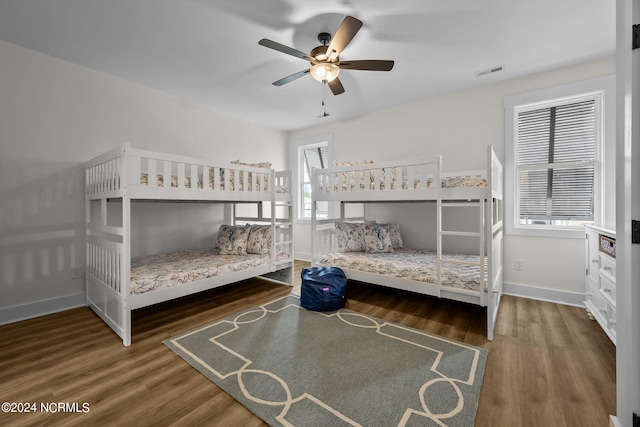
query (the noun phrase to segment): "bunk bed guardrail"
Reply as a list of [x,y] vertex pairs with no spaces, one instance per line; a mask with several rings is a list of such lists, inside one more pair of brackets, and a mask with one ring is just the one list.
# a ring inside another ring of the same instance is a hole
[[[160,198],[173,199],[199,199],[206,200],[210,198],[243,201],[252,201],[264,199],[263,193],[272,191],[276,194],[286,194],[290,192],[291,184],[290,174],[280,172],[276,173],[273,169],[242,164],[208,162],[201,159],[132,148],[128,142],[87,162],[86,175],[86,191],[88,196],[103,197],[120,197],[126,186],[129,196],[134,199],[143,198],[156,199]],[[276,189],[271,189],[270,185],[275,185]]]

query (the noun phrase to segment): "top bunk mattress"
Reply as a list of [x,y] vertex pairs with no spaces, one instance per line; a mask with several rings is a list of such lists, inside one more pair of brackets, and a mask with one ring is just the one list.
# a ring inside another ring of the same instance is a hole
[[[139,294],[218,276],[270,264],[271,259],[270,255],[249,254],[245,255],[220,255],[217,248],[209,248],[180,251],[163,254],[139,257],[131,259],[131,275],[130,288],[132,294]],[[277,261],[287,260],[289,256],[284,253],[277,255]]]
[[[349,187],[349,191],[374,191],[377,189],[382,190],[386,190],[386,184],[384,180],[380,181],[378,186],[375,179],[370,179],[368,189],[364,179],[359,180],[351,180],[349,186],[346,179],[341,179],[342,184],[336,183],[331,188],[331,185],[318,187],[320,191],[345,192]],[[487,182],[485,178],[481,176],[453,176],[442,178],[442,188],[487,188]],[[400,187],[393,179],[389,187],[392,190],[397,190],[420,189],[422,184],[420,179],[414,179],[412,184],[406,178]],[[427,179],[427,183],[426,188],[436,188],[432,179]]]
[[[244,184],[244,177],[241,171],[238,189],[236,189],[234,179],[230,179],[228,191],[245,191]],[[258,176],[258,180],[263,182],[262,186],[258,185],[256,188],[257,191],[269,191],[268,177],[266,173],[262,178]],[[145,187],[149,187],[149,180],[148,173],[141,172],[139,184]],[[283,194],[289,192],[288,186],[276,183],[274,188],[275,192]],[[208,185],[206,188],[213,190],[216,189],[216,185],[213,173],[209,173]],[[218,189],[224,192],[225,188],[224,173],[222,171],[218,180]],[[162,174],[156,174],[155,187],[164,187],[164,178]],[[179,188],[177,175],[171,175],[170,188]],[[248,181],[246,191],[253,191],[253,180],[251,176],[251,172],[248,172]],[[184,188],[192,188],[191,177],[185,176],[183,184]],[[198,178],[196,188],[201,189],[205,188],[203,184],[202,178]]]
[[[434,172],[429,170],[427,166],[422,169],[418,167],[412,168],[397,166],[388,167],[388,166],[381,167],[371,163],[364,162],[336,162],[341,166],[334,169],[326,169],[314,171],[318,192],[323,193],[358,192],[384,190],[410,190],[433,189],[437,187],[437,180],[434,180]],[[446,189],[469,188],[481,189],[486,188],[488,184],[484,171],[449,173],[441,175],[441,187]]]

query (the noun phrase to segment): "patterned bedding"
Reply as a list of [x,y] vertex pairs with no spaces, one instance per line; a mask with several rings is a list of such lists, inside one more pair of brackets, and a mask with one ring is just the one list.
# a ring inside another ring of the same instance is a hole
[[[217,249],[207,249],[182,251],[164,254],[140,257],[131,259],[131,280],[130,285],[132,294],[141,294],[147,292],[221,275],[267,264],[270,262],[270,255],[259,255],[255,254],[241,255],[219,255]],[[288,258],[288,254],[279,254],[277,260],[284,260]]]
[[[442,188],[482,188],[487,187],[487,182],[485,178],[480,176],[451,176],[442,179]],[[350,185],[350,191],[366,191],[364,175],[361,175],[360,180],[352,178]],[[334,184],[332,192],[347,191],[347,177],[343,176],[341,189],[338,184]],[[376,183],[372,174],[369,183],[369,191],[376,191]],[[413,179],[413,189],[421,189],[421,179]],[[408,179],[402,179],[402,190],[410,189],[410,184]],[[380,177],[380,189],[384,190],[386,186],[384,175]],[[391,182],[390,186],[391,190],[397,190],[398,186],[394,177]],[[434,188],[433,179],[427,178],[427,188]],[[319,188],[320,191],[325,191],[332,188],[329,185]]]
[[[144,172],[140,174],[140,185],[144,186],[148,186],[149,184],[148,174]],[[159,174],[156,177],[156,187],[164,187],[164,176]],[[178,178],[176,175],[172,175],[170,185],[173,189],[178,187]],[[277,193],[289,193],[288,187],[279,185],[275,187]],[[210,174],[208,184],[208,189],[215,189],[214,177]],[[268,178],[266,173],[262,179],[263,183],[263,190],[268,191]],[[191,177],[184,177],[184,188],[191,188]],[[244,191],[243,171],[240,174],[240,183],[238,191]],[[224,177],[223,175],[219,181],[219,189],[224,191]],[[252,187],[253,181],[249,175],[247,191],[252,191]],[[201,178],[198,178],[197,183],[197,189],[203,189],[203,182]],[[229,190],[234,192],[234,182],[231,178],[229,185]]]
[[[402,278],[434,284],[438,283],[436,260],[436,252],[403,248],[399,248],[390,253],[347,252],[327,254],[322,257],[319,264],[361,271],[394,277]],[[480,278],[480,270],[478,266],[473,266],[442,262],[442,285],[456,288],[477,291],[482,289]],[[479,256],[470,255],[448,254],[444,258],[462,261],[479,262]]]

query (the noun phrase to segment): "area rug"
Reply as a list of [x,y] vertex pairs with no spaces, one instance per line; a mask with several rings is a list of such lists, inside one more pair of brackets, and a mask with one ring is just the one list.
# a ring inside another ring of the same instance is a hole
[[328,313],[314,312],[301,308],[298,296],[290,295],[234,315],[163,342],[186,361],[271,426],[473,426],[488,350],[450,340],[346,309]]

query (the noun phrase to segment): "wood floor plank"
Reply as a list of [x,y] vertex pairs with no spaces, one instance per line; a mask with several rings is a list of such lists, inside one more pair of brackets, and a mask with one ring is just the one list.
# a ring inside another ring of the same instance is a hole
[[[11,402],[87,402],[91,407],[89,413],[0,413],[0,426],[75,425],[117,425],[130,424],[155,426],[179,425],[264,426],[263,422],[167,348],[162,340],[217,320],[233,313],[288,294],[292,288],[259,279],[251,279],[240,283],[135,311],[133,317],[133,343],[129,348],[89,309],[84,307],[0,327],[0,400]],[[350,281],[346,308],[489,349],[475,426],[607,426],[609,414],[615,414],[615,348],[598,325],[588,317],[584,309],[507,296],[503,298],[492,343],[486,340],[486,310],[481,307]],[[299,284],[300,271],[308,263],[296,262],[295,277]]]

